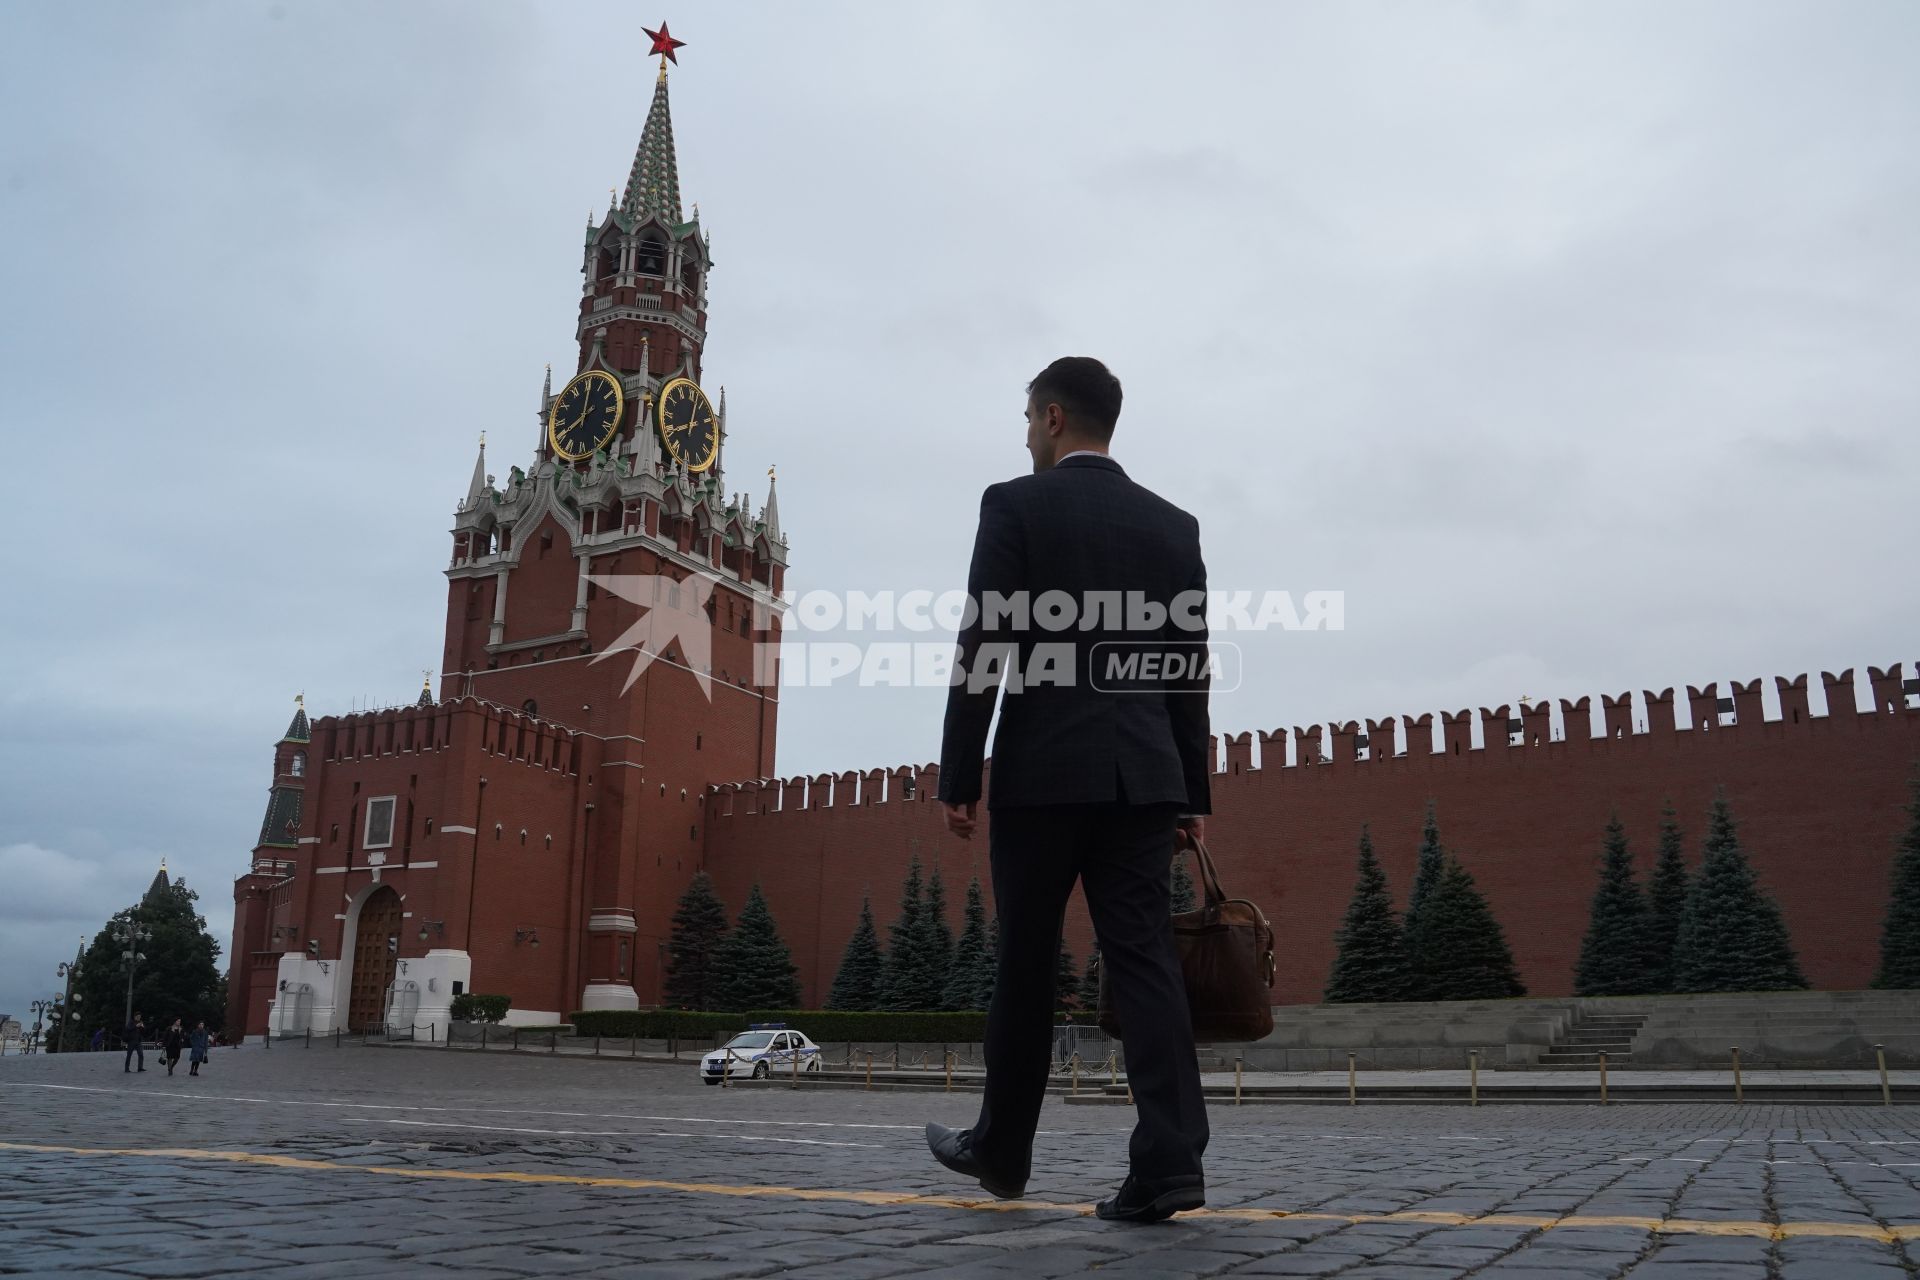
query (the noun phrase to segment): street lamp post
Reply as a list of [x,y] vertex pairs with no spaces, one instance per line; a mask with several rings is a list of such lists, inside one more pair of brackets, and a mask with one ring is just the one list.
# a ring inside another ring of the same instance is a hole
[[[73,961],[60,963],[57,967],[57,975],[65,979],[65,1002],[70,1011],[76,1003],[73,990],[74,980],[79,976],[86,943],[84,935]],[[70,1012],[63,1017],[57,1046],[60,1051],[69,1051],[72,1047],[72,1037],[67,1025],[73,1016]]]
[[30,1007],[36,1017],[28,1043],[29,1052],[42,1047],[42,1033],[45,1023],[52,1020],[52,1016],[59,1016],[62,1010],[61,998],[55,997],[50,999],[32,1001]]
[[139,944],[152,939],[151,928],[129,921],[116,926],[113,936],[114,940],[123,947],[122,958],[128,970],[125,1016],[125,1024],[132,1024],[133,985],[137,965],[146,958],[138,949]]

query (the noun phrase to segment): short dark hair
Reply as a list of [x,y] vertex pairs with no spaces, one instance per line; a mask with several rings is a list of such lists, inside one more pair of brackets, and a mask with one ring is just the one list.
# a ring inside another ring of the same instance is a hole
[[1037,403],[1058,403],[1076,426],[1104,440],[1111,438],[1123,403],[1121,383],[1102,362],[1092,357],[1076,356],[1057,359],[1040,372],[1028,385],[1028,393]]

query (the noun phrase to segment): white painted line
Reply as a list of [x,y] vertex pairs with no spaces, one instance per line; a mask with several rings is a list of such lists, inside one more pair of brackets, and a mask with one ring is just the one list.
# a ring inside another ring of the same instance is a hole
[[883,1149],[883,1144],[750,1135],[720,1135],[655,1131],[547,1129],[524,1127],[479,1125],[434,1121],[413,1121],[381,1118],[349,1117],[346,1121],[353,1123],[395,1125],[425,1128],[470,1130],[554,1136],[599,1136],[677,1138],[714,1141],[754,1142],[820,1146]]

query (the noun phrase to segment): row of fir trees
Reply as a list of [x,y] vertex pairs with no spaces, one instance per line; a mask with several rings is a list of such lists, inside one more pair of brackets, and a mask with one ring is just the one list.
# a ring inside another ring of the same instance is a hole
[[1500,926],[1464,865],[1441,844],[1435,812],[1428,806],[1415,877],[1404,919],[1396,913],[1387,880],[1365,827],[1360,835],[1357,884],[1336,938],[1336,956],[1323,999],[1332,1003],[1456,1000],[1514,997],[1526,994]]
[[[1778,904],[1764,889],[1739,842],[1736,824],[1724,793],[1712,801],[1699,868],[1689,869],[1680,825],[1671,804],[1663,812],[1654,867],[1643,888],[1636,875],[1629,839],[1616,812],[1602,837],[1598,878],[1574,979],[1579,996],[1795,990],[1807,987]],[[1517,997],[1526,993],[1500,925],[1467,869],[1441,842],[1436,816],[1429,805],[1407,908],[1399,914],[1367,829],[1360,836],[1356,887],[1335,938],[1336,955],[1323,997],[1329,1003],[1460,1000]],[[910,862],[896,917],[883,944],[868,899],[841,962],[825,1007],[853,1011],[985,1010],[992,999],[999,923],[988,919],[978,878],[969,881],[959,937],[948,924],[944,886],[938,866],[924,879],[917,855]],[[757,884],[732,930],[709,878],[701,872],[688,889],[675,916],[667,985],[669,1003],[687,1009],[732,1011],[794,1007],[799,999],[795,967]],[[1920,989],[1920,772],[1916,772],[1907,828],[1896,853],[1875,987]],[[1098,1005],[1097,950],[1081,973],[1063,943],[1055,975],[1058,1008],[1092,1010]],[[1176,913],[1194,908],[1195,888],[1183,855],[1173,862],[1171,902]]]
[[[970,879],[957,938],[948,921],[945,887],[938,865],[925,877],[917,855],[910,860],[897,915],[882,943],[869,898],[863,898],[860,915],[824,1004],[828,1010],[910,1012],[987,1010],[994,989],[998,947],[998,920],[988,920],[979,878]],[[665,999],[674,1008],[705,1011],[739,1011],[795,1008],[800,999],[794,963],[758,885],[753,888],[735,926],[729,930],[726,911],[705,871],[696,875],[677,906],[669,949]],[[1098,1003],[1098,966],[1091,956],[1083,973],[1062,941],[1055,974],[1057,1008],[1093,1010]],[[1175,859],[1170,885],[1175,912],[1193,908],[1193,881],[1182,856]]]
[[1602,840],[1598,882],[1575,974],[1574,993],[1583,996],[1794,990],[1807,988],[1778,905],[1763,889],[1740,843],[1731,810],[1722,792],[1712,801],[1699,871],[1690,871],[1684,855],[1684,836],[1670,803],[1662,815],[1655,866],[1644,890],[1637,880],[1627,835],[1617,813],[1611,816]]
[[[1736,822],[1723,791],[1712,801],[1698,869],[1687,864],[1684,833],[1670,803],[1663,812],[1653,870],[1641,885],[1625,828],[1615,812],[1602,835],[1596,888],[1575,971],[1574,990],[1578,996],[1801,990],[1807,987],[1780,907],[1762,886],[1739,840]],[[1466,869],[1442,847],[1432,806],[1428,808],[1413,890],[1404,917],[1397,916],[1388,884],[1365,829],[1360,837],[1357,884],[1336,938],[1336,956],[1323,998],[1330,1003],[1495,998],[1525,994],[1500,927]],[[1908,823],[1895,854],[1875,988],[1920,989],[1920,771],[1915,771]]]

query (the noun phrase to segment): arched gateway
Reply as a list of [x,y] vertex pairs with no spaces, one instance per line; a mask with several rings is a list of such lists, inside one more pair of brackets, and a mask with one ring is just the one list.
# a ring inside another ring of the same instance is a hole
[[368,896],[360,907],[352,945],[353,961],[349,979],[350,987],[347,1027],[349,1031],[377,1030],[383,1025],[388,991],[394,979],[398,940],[403,920],[401,899],[391,886],[381,886]]

